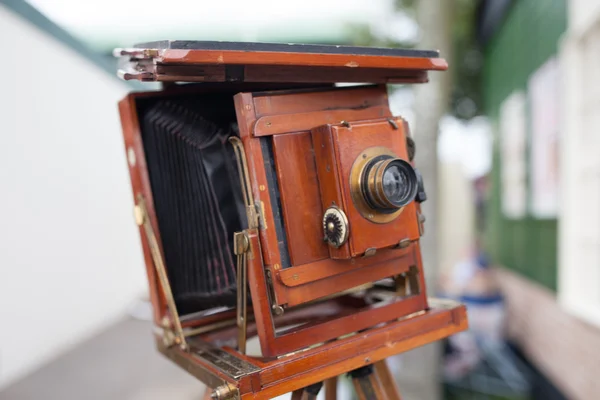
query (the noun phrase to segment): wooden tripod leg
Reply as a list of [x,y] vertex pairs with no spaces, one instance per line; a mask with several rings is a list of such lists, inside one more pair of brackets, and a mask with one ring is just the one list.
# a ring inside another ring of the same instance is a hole
[[337,377],[332,377],[334,378],[327,379],[325,382],[325,400],[337,400]]
[[301,400],[302,398],[303,392],[304,394],[304,389],[299,389],[293,392],[292,393],[291,400]]
[[359,400],[402,400],[394,380],[389,370],[385,361],[381,361],[372,366],[367,366],[351,372],[352,380]]
[[320,382],[309,386],[302,389],[299,389],[293,392],[292,393],[291,400],[316,400],[319,392],[324,383]]
[[398,387],[394,378],[391,373],[385,359],[374,364],[375,372],[381,384],[386,395],[388,400],[401,400],[401,396]]
[[357,396],[359,400],[386,400],[385,393],[383,392],[372,365],[369,365],[355,370],[350,373]]

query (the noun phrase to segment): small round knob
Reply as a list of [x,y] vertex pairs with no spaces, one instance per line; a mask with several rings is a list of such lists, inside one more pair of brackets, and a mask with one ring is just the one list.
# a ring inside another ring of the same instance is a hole
[[340,209],[338,207],[332,206],[325,211],[323,218],[323,228],[325,237],[324,238],[330,245],[337,248],[343,245],[347,241],[349,233],[348,221],[344,212]]

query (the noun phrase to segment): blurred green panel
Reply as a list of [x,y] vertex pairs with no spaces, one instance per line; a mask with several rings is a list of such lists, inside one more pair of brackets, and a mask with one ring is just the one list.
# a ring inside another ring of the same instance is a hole
[[[565,31],[567,22],[566,0],[517,0],[510,8],[501,26],[487,45],[485,49],[484,82],[483,86],[485,109],[497,129],[500,104],[515,90],[525,90],[530,75],[549,58],[557,52],[557,45],[561,35]],[[556,290],[557,258],[557,220],[539,220],[529,216],[520,220],[509,220],[504,218],[501,212],[500,187],[499,139],[496,135],[493,168],[491,175],[492,191],[488,209],[488,222],[485,241],[488,251],[495,261],[526,276],[552,290]],[[528,144],[532,134],[528,130]],[[529,199],[531,194],[529,187],[528,192]]]

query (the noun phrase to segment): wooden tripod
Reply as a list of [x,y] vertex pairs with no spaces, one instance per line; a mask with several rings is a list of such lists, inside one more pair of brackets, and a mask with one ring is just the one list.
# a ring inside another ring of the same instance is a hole
[[[393,377],[390,372],[385,360],[381,360],[371,365],[365,366],[350,372],[353,384],[359,400],[401,400],[400,393]],[[322,386],[325,386],[325,400],[337,400],[337,377],[333,377],[323,382],[318,383],[296,391],[292,392],[292,400],[316,400],[317,396],[320,391]]]

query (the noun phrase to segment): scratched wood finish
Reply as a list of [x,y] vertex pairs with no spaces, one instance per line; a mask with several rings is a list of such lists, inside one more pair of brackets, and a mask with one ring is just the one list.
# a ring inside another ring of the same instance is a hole
[[[326,67],[337,67],[339,72],[345,69],[379,68],[393,70],[435,70],[439,71],[446,70],[448,66],[446,60],[439,58],[408,57],[381,55],[349,54],[298,53],[294,52],[266,51],[214,50],[195,50],[165,49],[157,60],[158,64],[167,64],[184,65],[189,64],[212,65],[258,65],[262,67],[267,66],[294,66],[303,68]],[[367,77],[363,75],[363,79],[368,82]]]

